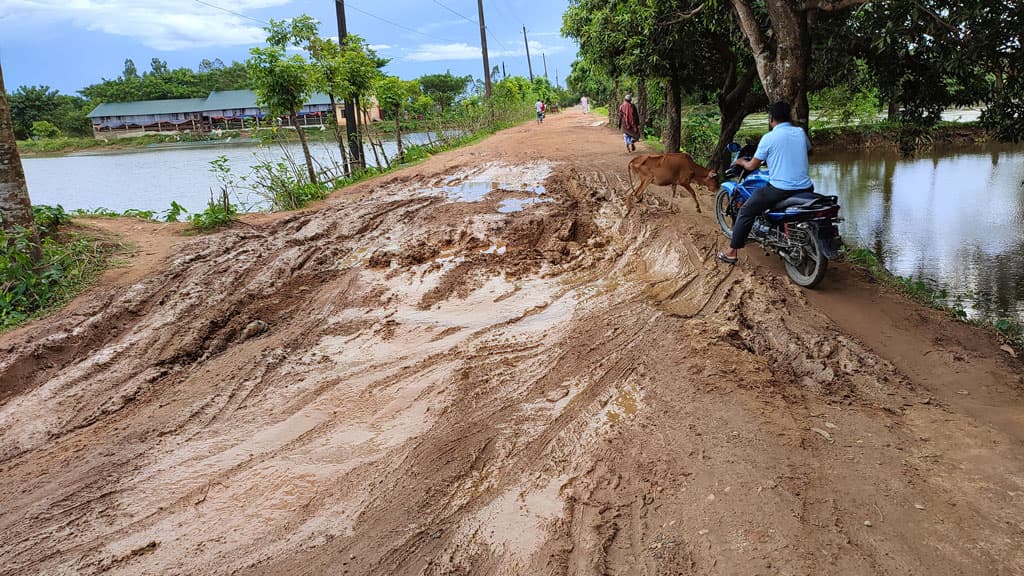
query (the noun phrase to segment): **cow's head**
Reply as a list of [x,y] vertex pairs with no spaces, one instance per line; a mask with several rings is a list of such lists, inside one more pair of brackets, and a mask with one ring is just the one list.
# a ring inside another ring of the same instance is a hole
[[700,183],[704,186],[709,190],[713,192],[717,190],[719,185],[717,172],[711,169],[704,178],[700,179]]

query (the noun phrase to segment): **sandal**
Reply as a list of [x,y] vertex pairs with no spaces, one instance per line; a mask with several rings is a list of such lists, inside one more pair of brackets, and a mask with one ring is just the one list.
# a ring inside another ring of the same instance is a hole
[[722,262],[731,265],[735,265],[738,261],[738,257],[734,258],[732,257],[726,256],[724,252],[717,252],[717,258]]

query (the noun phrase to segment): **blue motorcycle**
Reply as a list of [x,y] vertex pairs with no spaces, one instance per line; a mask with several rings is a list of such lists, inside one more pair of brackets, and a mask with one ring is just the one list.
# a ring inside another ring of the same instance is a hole
[[[810,289],[822,281],[827,271],[829,259],[835,259],[838,255],[841,244],[837,223],[841,221],[838,215],[840,208],[837,197],[808,192],[796,194],[777,204],[756,218],[749,239],[761,245],[766,252],[778,254],[784,262],[787,273],[794,283]],[[733,165],[723,174],[727,180],[722,183],[715,200],[716,218],[724,234],[731,239],[732,229],[740,209],[753,193],[768,184],[768,170],[748,172],[739,166]],[[733,154],[733,163],[740,156],[750,158],[756,150],[753,146],[742,147],[732,142],[726,149]]]

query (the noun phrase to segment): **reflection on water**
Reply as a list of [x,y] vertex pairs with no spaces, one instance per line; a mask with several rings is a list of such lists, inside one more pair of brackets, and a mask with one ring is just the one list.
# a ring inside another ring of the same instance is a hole
[[1024,320],[1024,148],[993,145],[969,150],[945,150],[905,160],[894,153],[860,151],[825,155],[815,158],[811,170],[818,192],[839,195],[845,220],[841,230],[847,242],[874,250],[893,274],[921,279],[949,290],[951,302],[961,300],[970,313],[978,315],[1015,315]]
[[[247,175],[252,166],[264,160],[278,162],[286,156],[278,144],[263,147],[252,145],[224,145],[192,147],[145,149],[124,153],[87,154],[23,159],[31,199],[35,204],[61,205],[68,210],[105,208],[119,212],[129,209],[160,211],[168,209],[172,200],[176,201],[190,211],[205,209],[212,190],[219,190],[218,182],[210,170],[209,162],[222,155],[227,157],[233,175],[237,178]],[[315,163],[328,168],[342,163],[336,142],[309,142]],[[243,194],[235,200],[248,209],[256,210],[266,206],[265,200],[255,196]],[[428,140],[428,133],[403,135],[403,144],[423,144]],[[289,155],[302,166],[304,162],[300,144],[288,144]],[[390,159],[397,153],[397,143],[385,141],[383,146]],[[367,144],[366,151],[367,162],[373,166],[375,158]]]

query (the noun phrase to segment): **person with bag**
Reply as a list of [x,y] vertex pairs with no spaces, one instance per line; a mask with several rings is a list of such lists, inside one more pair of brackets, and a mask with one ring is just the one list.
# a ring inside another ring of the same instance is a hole
[[631,95],[626,94],[623,102],[618,109],[619,115],[618,127],[623,131],[627,151],[631,152],[636,150],[635,143],[640,137],[637,108],[632,102]]

